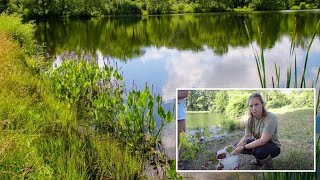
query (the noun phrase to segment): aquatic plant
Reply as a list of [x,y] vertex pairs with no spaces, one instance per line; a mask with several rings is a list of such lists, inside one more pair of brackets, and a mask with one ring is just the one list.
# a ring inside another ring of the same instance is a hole
[[[280,179],[313,179],[316,177],[316,173],[303,173],[297,172],[293,173],[283,172],[279,172],[275,173],[263,173],[263,179],[265,179],[265,175],[267,175],[267,178],[275,180]],[[260,82],[261,88],[266,88],[265,66],[264,59],[263,48],[261,48],[261,52],[260,57],[252,45],[254,53],[258,71]],[[320,19],[317,24],[314,32],[310,42],[308,46],[307,51],[304,62],[304,66],[302,72],[300,84],[300,88],[306,88],[306,79],[305,75],[307,67],[309,57],[309,53],[318,28],[320,23]],[[290,47],[289,61],[294,55],[294,83],[293,87],[298,88],[298,83],[296,59],[295,51],[296,41],[296,32],[294,32]],[[319,165],[320,149],[320,145],[319,143],[320,137],[318,135],[316,145],[316,163],[317,165],[316,170],[318,170]],[[289,88],[291,87],[291,63],[289,63],[289,67],[287,69],[287,76],[286,87]],[[275,62],[275,68],[277,84],[277,87],[281,87],[279,83],[281,78],[280,73],[280,67]],[[319,107],[320,93],[320,88],[317,94],[317,100],[315,108],[316,108],[316,114],[318,114]],[[315,80],[312,81],[311,87],[317,87],[317,83],[319,74],[319,69]],[[245,22],[244,22],[248,37],[250,40],[250,35],[249,31]],[[274,89],[275,85],[273,75],[272,77],[272,85]],[[254,175],[254,179],[258,179],[258,175]],[[263,35],[259,31],[259,27],[258,29],[259,35]]]
[[[121,82],[122,78],[116,63],[112,67],[109,58],[102,68],[98,66],[98,60],[94,59],[92,55],[80,56],[85,58],[82,59],[73,54],[69,55],[65,54],[61,66],[53,68],[49,73],[55,95],[61,100],[67,102],[69,107],[77,114],[78,121],[94,129],[100,134],[110,133],[121,142],[129,147],[128,151],[143,159],[148,163],[155,166],[161,166],[162,169],[169,165],[161,143],[161,134],[163,129],[168,123],[173,121],[173,115],[171,111],[165,112],[162,106],[162,99],[160,95],[154,96],[147,83],[143,91],[133,89],[126,96],[123,83]],[[159,122],[157,127],[155,116],[159,116]],[[123,98],[126,97],[126,104]]]
[[[260,51],[260,55],[258,52],[254,47],[252,43],[252,42],[249,30],[247,26],[245,20],[244,23],[248,38],[249,38],[250,44],[254,52],[254,55],[257,69],[258,69],[259,78],[262,88],[266,88],[266,73],[265,64],[264,51],[262,47],[261,47]],[[261,40],[262,32],[260,32],[259,26],[258,28],[258,33],[260,40],[260,42],[262,42]]]

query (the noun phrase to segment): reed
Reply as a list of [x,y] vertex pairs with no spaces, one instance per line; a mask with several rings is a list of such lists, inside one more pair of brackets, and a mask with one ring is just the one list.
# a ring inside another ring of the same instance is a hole
[[[265,174],[267,179],[271,180],[286,179],[284,180],[299,179],[316,179],[318,172],[314,173],[298,172],[288,173],[290,172],[279,172],[275,173],[263,173],[263,179],[265,179]],[[263,52],[263,48],[261,48],[261,54],[260,58],[256,50],[250,41],[250,43],[253,49],[259,77],[260,81],[261,88],[266,88],[265,75],[265,60]],[[309,58],[309,53],[317,32],[320,23],[320,19],[317,24],[314,32],[308,46],[306,55],[304,59],[304,64],[301,77],[300,84],[300,88],[307,88],[305,73],[306,75],[307,66]],[[295,51],[296,43],[296,31],[294,31],[292,40],[291,41],[289,56],[289,61],[294,57],[294,75],[293,79],[294,79],[293,87],[296,88],[298,87],[297,64],[297,59]],[[273,88],[276,87],[280,88],[280,82],[281,78],[280,67],[275,62],[274,67],[276,76],[271,78]],[[289,67],[287,69],[286,79],[286,83],[285,87],[290,89],[291,85],[292,73],[291,67],[291,63],[289,63]],[[316,145],[316,170],[318,170],[320,157],[320,137],[318,135]],[[320,71],[320,67],[319,66],[315,80],[313,80],[310,86],[313,88],[316,88],[318,84],[318,79]],[[320,101],[320,89],[318,89],[316,100],[316,114],[318,114]],[[250,34],[245,22],[245,26],[249,40],[250,40]],[[253,179],[258,179],[258,175],[254,175]],[[259,35],[262,34],[258,29]]]
[[305,80],[305,75],[308,61],[310,49],[312,45],[315,38],[316,32],[319,26],[320,22],[320,20],[319,20],[316,26],[315,30],[313,34],[310,42],[308,46],[307,53],[305,59],[305,61],[302,75],[301,80],[300,88],[305,87],[306,87]]
[[[254,47],[252,43],[251,36],[249,30],[245,21],[244,22],[244,23],[248,38],[251,46],[254,52],[254,55],[257,69],[258,69],[259,78],[262,88],[266,88],[266,75],[265,64],[264,51],[262,46],[261,49],[260,56],[258,52]],[[262,32],[261,34],[259,27],[258,29],[258,33],[260,40],[260,42],[262,42],[261,40]]]

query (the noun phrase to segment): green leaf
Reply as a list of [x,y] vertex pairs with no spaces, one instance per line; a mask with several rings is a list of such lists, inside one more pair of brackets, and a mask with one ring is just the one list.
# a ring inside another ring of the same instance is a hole
[[213,165],[217,165],[219,162],[220,161],[216,158],[215,154],[210,160],[212,161]]
[[229,153],[230,153],[235,149],[231,146],[230,146],[225,150]]
[[172,122],[173,120],[173,115],[170,110],[169,112],[168,110],[166,117],[167,122]]

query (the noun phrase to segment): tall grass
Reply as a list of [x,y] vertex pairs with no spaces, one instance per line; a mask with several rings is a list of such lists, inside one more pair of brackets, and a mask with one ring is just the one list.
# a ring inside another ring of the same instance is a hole
[[[263,179],[270,179],[274,180],[283,179],[316,179],[316,173],[292,173],[280,172],[278,173],[263,173]],[[266,89],[265,74],[265,65],[264,61],[263,48],[261,51],[260,57],[252,45],[254,52],[261,87]],[[306,55],[304,59],[304,66],[302,72],[300,83],[300,88],[306,88],[306,80],[305,73],[306,75],[307,66],[309,58],[309,53],[315,37],[318,28],[320,23],[320,19],[316,26],[313,34],[308,46]],[[295,52],[296,40],[296,32],[294,32],[290,47],[290,51],[289,60],[294,56],[294,82],[293,87],[296,88],[298,87],[297,65],[297,61]],[[280,67],[275,62],[275,70],[276,74],[277,86],[275,86],[274,79],[272,75],[272,84],[273,88],[276,87],[280,87],[279,83],[281,78],[280,73]],[[320,136],[318,136],[316,144],[316,168],[317,172],[319,168],[320,147],[319,140],[320,140]],[[292,73],[291,72],[291,65],[289,62],[289,66],[287,70],[286,84],[286,88],[290,88],[291,86]],[[319,105],[320,95],[320,88],[317,93],[316,110],[317,115],[320,107]],[[316,78],[317,79],[312,81],[311,87],[317,87],[317,85],[319,74],[320,68],[319,66]],[[250,40],[250,33],[245,22],[245,26],[249,40]],[[256,175],[254,178],[255,179],[259,178]],[[261,38],[261,34],[258,30],[260,36]]]
[[[263,47],[261,47],[260,54],[260,56],[258,52],[254,47],[252,43],[252,42],[249,30],[247,26],[245,20],[244,23],[245,27],[247,34],[247,35],[249,39],[250,44],[254,52],[254,55],[257,69],[258,69],[259,78],[262,88],[266,88],[266,74],[265,63],[264,52]],[[260,28],[258,26],[258,33],[260,40],[260,42],[262,42],[261,40],[262,32],[260,32]]]
[[[245,22],[244,21],[245,28],[253,50],[259,76],[260,84],[262,88],[266,88],[266,82],[265,59],[264,55],[263,48],[261,48],[261,53],[259,54],[252,44],[251,37],[249,30]],[[297,74],[298,70],[297,69],[297,61],[295,52],[296,40],[296,32],[294,31],[290,46],[289,61],[291,61],[291,58],[294,58],[294,77],[292,77],[292,76],[291,63],[289,63],[289,67],[287,69],[286,86],[284,87],[289,88],[291,87],[291,79],[293,78],[294,79],[294,83],[293,87],[296,88],[298,87],[298,78],[299,78]],[[306,88],[306,79],[305,75],[306,73],[310,50],[316,35],[317,29],[318,29],[320,24],[320,20],[319,20],[315,28],[315,30],[309,43],[304,60],[304,66],[302,72],[300,84],[300,88]],[[280,66],[275,63],[274,65],[276,76],[275,74],[276,82],[276,86],[275,84],[275,80],[272,75],[272,84],[273,88],[276,87],[280,87],[281,74],[280,71]],[[317,84],[320,71],[320,67],[319,66],[318,71],[315,82],[313,79],[311,86],[312,87],[316,87]],[[317,100],[316,105],[316,111],[317,113],[320,107],[319,104],[319,100]],[[262,34],[258,27],[258,33],[260,40],[262,35]]]
[[306,55],[305,60],[303,71],[301,78],[301,81],[300,88],[306,87],[305,82],[305,75],[308,61],[309,53],[311,47],[313,42],[318,28],[320,23],[320,19],[317,24],[314,32],[308,47]]
[[30,64],[36,66],[30,66],[29,62],[34,62],[41,61],[43,57],[38,57],[38,55],[33,53],[35,49],[27,45],[32,42],[32,30],[29,31],[23,27],[32,27],[28,25],[24,26],[18,17],[13,17],[1,14],[0,19],[0,115],[0,179],[116,179],[136,179],[143,178],[144,174],[144,159],[134,154],[127,145],[123,144],[120,140],[108,134],[100,134],[93,132],[88,124],[79,121],[76,111],[72,108],[63,100],[58,100],[54,93],[51,84],[51,80],[34,69],[39,68],[38,64]]

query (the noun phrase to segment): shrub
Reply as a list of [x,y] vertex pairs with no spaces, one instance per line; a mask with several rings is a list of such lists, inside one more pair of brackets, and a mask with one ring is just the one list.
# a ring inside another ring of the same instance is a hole
[[251,0],[253,1],[249,4],[251,4],[250,6],[255,8],[255,10],[276,10],[285,9],[287,5],[286,2],[282,1],[260,0]]
[[147,2],[147,10],[149,14],[163,14],[170,13],[171,11],[172,2],[167,0],[159,0],[161,1],[155,0],[151,0]]
[[244,12],[253,11],[254,9],[250,7],[244,6],[245,7],[240,8],[242,7],[238,7],[234,9],[234,11],[239,12]]
[[300,7],[302,9],[306,9],[306,3],[304,2],[300,2],[299,8]]
[[226,108],[228,104],[228,95],[226,91],[219,91],[215,96],[215,97],[213,101],[213,106],[211,110],[212,111],[218,113],[224,113]]
[[226,108],[226,112],[229,117],[232,118],[237,118],[244,114],[246,112],[247,112],[248,105],[247,100],[249,96],[248,94],[244,94],[242,95],[235,96],[231,98],[230,98],[229,102]]
[[293,6],[289,9],[294,10],[300,10],[301,9],[300,6]]
[[195,12],[195,7],[196,9],[197,4],[193,3],[189,3],[191,4],[186,4],[185,7],[185,13],[191,13]]
[[277,97],[279,98],[275,98],[267,102],[266,101],[266,106],[269,108],[280,108],[291,103],[290,102],[286,97]]
[[229,119],[225,119],[221,121],[220,124],[221,127],[229,131],[232,131],[238,128],[239,128],[240,124],[239,121]]
[[299,108],[303,107],[312,108],[314,107],[314,96],[313,91],[302,91],[304,92],[299,92],[291,95],[290,97],[291,101],[291,105],[290,106],[295,108]]
[[177,3],[179,4],[174,4],[172,7],[172,12],[175,13],[184,13],[185,11],[185,4],[183,3]]
[[4,31],[10,34],[28,54],[34,54],[39,50],[34,39],[34,33],[35,31],[34,24],[29,23],[25,24],[22,24],[22,18],[17,15],[13,15],[1,14],[0,17],[0,31]]

